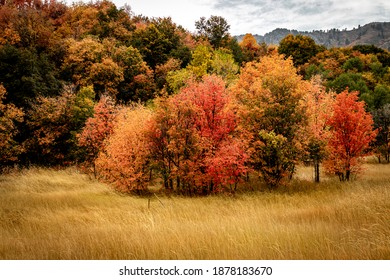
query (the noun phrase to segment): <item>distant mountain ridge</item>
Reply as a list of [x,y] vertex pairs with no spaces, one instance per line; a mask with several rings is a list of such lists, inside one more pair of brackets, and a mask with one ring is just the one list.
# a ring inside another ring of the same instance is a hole
[[[265,43],[268,45],[278,45],[283,38],[289,34],[297,35],[299,34],[309,36],[315,40],[316,44],[323,45],[328,48],[333,47],[342,47],[358,45],[374,45],[383,49],[390,50],[390,22],[373,22],[350,30],[343,29],[345,30],[332,29],[325,31],[320,30],[318,31],[301,31],[278,28],[264,35],[253,35],[256,39],[258,43]],[[240,42],[245,35],[240,35],[235,37]]]

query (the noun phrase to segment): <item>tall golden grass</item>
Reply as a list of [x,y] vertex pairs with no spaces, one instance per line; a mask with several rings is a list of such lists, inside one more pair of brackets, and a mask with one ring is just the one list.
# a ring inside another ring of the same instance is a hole
[[257,191],[230,196],[224,195],[192,198],[182,197],[169,197],[152,198],[127,196],[116,193],[108,186],[95,181],[73,169],[62,170],[32,169],[0,176],[0,259],[390,259],[390,165],[367,165],[367,173],[354,182],[343,183],[329,177],[320,184],[311,183],[311,168],[301,168],[298,173],[299,180],[292,181],[290,186],[277,191]]

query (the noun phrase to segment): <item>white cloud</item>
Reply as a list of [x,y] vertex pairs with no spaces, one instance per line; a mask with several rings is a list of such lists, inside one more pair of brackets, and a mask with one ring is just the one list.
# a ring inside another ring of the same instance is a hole
[[[209,16],[212,14],[212,10],[207,1],[201,0],[192,1],[190,0],[169,0],[165,1],[145,0],[132,0],[129,4],[134,12],[137,14],[142,14],[146,16],[155,17],[166,17],[170,16],[174,22],[181,25],[185,28],[193,32],[195,28],[195,21],[199,20],[200,16]],[[114,0],[114,2],[125,2],[122,0]]]
[[386,0],[166,0],[162,1],[148,0],[112,0],[119,8],[127,2],[136,14],[141,14],[152,17],[171,17],[175,23],[179,24],[190,31],[195,31],[195,22],[202,16],[207,18],[211,15],[223,16],[231,26],[230,33],[234,35],[249,33],[263,34],[278,28],[285,28],[301,30],[325,30],[333,28],[346,28],[350,29],[374,21],[390,21],[390,1]]

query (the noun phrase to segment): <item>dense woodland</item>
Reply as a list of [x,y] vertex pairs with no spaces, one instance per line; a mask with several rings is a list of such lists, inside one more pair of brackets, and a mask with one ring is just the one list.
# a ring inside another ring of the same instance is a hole
[[3,171],[16,166],[63,166],[76,165],[123,192],[147,190],[150,179],[160,178],[164,189],[186,194],[206,194],[235,190],[241,181],[258,176],[271,188],[284,184],[294,175],[296,165],[303,162],[313,164],[317,182],[321,163],[329,174],[338,175],[341,181],[348,181],[359,173],[362,157],[373,153],[382,164],[390,160],[390,52],[374,46],[362,45],[351,48],[327,48],[317,45],[310,37],[287,35],[277,47],[259,43],[248,33],[239,44],[229,33],[229,25],[224,18],[215,15],[195,22],[196,32],[192,34],[168,18],[151,18],[135,14],[129,6],[119,8],[109,1],[78,3],[68,6],[62,2],[34,0],[0,0],[0,164]]

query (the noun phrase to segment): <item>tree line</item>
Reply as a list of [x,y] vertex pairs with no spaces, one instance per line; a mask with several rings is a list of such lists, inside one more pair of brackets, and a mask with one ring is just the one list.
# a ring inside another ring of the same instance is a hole
[[233,191],[251,174],[258,174],[270,188],[275,188],[294,175],[296,165],[304,160],[312,162],[319,182],[319,164],[323,163],[328,172],[339,176],[340,180],[350,180],[352,174],[359,172],[360,158],[371,151],[389,161],[389,113],[390,93],[389,52],[374,47],[362,46],[346,49],[328,49],[318,46],[306,36],[287,36],[278,47],[257,44],[252,35],[247,34],[239,44],[229,33],[229,25],[223,17],[200,18],[195,24],[197,32],[192,34],[168,18],[151,18],[134,14],[128,5],[119,9],[109,1],[78,3],[68,6],[58,1],[2,1],[0,8],[0,163],[3,170],[15,164],[55,166],[78,165],[125,192],[146,190],[152,177],[160,177],[165,189],[187,194],[206,194],[223,191]]

